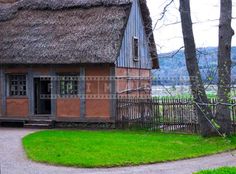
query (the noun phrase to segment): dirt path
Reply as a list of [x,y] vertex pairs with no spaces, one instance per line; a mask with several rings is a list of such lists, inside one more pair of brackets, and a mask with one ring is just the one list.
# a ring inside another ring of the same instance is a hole
[[231,155],[236,153],[236,152],[230,153],[225,153],[206,157],[180,161],[158,164],[148,165],[133,167],[112,168],[108,169],[81,169],[65,167],[50,166],[29,161],[26,157],[22,148],[21,142],[21,138],[30,133],[31,133],[37,130],[21,129],[10,129],[0,128],[0,160],[1,170],[0,174],[190,174],[193,172],[203,169],[213,168],[221,166],[236,166],[236,155]]

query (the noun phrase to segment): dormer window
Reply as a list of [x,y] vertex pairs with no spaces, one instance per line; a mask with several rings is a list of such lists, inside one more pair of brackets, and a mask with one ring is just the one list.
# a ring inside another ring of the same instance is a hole
[[139,61],[139,39],[137,37],[133,37],[132,46],[133,44],[133,53],[132,54],[134,62],[135,61]]

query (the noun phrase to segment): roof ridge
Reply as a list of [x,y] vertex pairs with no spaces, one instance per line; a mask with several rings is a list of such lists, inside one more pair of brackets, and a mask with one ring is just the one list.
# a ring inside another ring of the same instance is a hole
[[20,8],[27,9],[53,9],[51,10],[66,8],[74,7],[83,8],[88,8],[96,6],[118,6],[128,4],[133,2],[133,0],[16,0],[15,2],[13,1],[8,1],[11,3],[7,3],[7,1],[0,2],[0,6],[9,5],[7,6],[16,5]]
[[1,0],[0,3],[0,22],[8,20],[13,18],[17,12],[21,9],[30,10],[57,10],[73,8],[89,8],[103,6],[118,6],[127,5],[133,2],[133,0],[17,0],[16,2],[12,3],[1,3]]

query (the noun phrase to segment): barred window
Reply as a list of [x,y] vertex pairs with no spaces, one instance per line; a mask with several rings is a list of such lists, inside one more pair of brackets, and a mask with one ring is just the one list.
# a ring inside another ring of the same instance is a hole
[[78,77],[76,76],[60,76],[60,95],[64,96],[65,95],[74,95],[78,94]]
[[9,75],[9,95],[12,96],[26,96],[26,75]]

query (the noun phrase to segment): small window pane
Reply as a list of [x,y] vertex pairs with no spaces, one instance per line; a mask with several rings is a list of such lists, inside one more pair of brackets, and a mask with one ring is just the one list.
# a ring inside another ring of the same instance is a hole
[[9,75],[9,94],[12,96],[25,96],[26,94],[26,75]]
[[60,81],[60,95],[77,95],[78,93],[78,83],[77,76],[61,76]]
[[133,38],[133,57],[134,61],[138,61],[139,59],[139,39],[134,37]]

